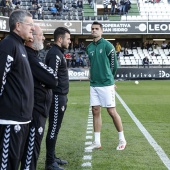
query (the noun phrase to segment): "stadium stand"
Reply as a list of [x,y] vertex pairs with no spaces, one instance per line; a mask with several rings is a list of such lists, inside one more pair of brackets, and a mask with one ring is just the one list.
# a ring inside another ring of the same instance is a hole
[[142,61],[145,56],[147,56],[149,59],[151,68],[152,67],[160,66],[163,67],[170,66],[170,57],[168,55],[170,54],[170,50],[168,49],[161,49],[161,47],[158,47],[152,51],[148,51],[147,49],[141,49],[141,47],[137,47],[137,49],[128,49],[129,56],[123,56],[123,52],[120,53],[120,55],[119,62],[121,66],[131,66],[142,67],[143,65]]
[[[170,5],[167,0],[162,0],[154,3],[150,1],[147,1],[139,0],[137,4],[138,10],[137,12],[137,9],[133,10],[131,9],[128,14],[127,16],[121,16],[121,20],[124,21],[135,21],[135,20],[139,21],[143,21],[150,20],[148,21],[165,20],[163,21],[168,20],[170,19]],[[137,17],[132,17],[134,15]],[[135,4],[132,5],[134,5],[133,9],[135,6]],[[139,10],[139,14],[136,13],[138,13]]]
[[[152,3],[149,1],[145,2],[144,0],[137,0],[139,1],[133,0],[131,2],[131,7],[126,15],[118,15],[120,14],[112,15],[96,15],[95,11],[94,6],[88,3],[88,1],[83,1],[83,8],[75,7],[72,6],[74,0],[63,0],[63,3],[66,2],[69,8],[69,11],[62,12],[58,15],[53,15],[49,9],[50,7],[54,6],[56,0],[44,0],[40,1],[42,6],[43,6],[43,10],[42,19],[49,20],[75,20],[92,21],[96,20],[105,21],[147,21],[147,20],[151,21],[155,21],[160,20],[169,21],[170,17],[170,4],[166,0],[162,0],[156,3]],[[128,49],[129,56],[123,56],[123,52],[120,53],[119,63],[123,67],[131,66],[136,67],[143,67],[142,60],[146,55],[149,59],[151,67],[161,66],[162,67],[170,66],[170,49],[162,49],[161,47],[157,47],[150,51],[146,49],[142,49],[140,46],[135,49]],[[36,10],[32,9],[32,2],[29,0],[22,0],[20,3],[20,8],[26,10],[31,9],[31,12],[37,12]],[[6,7],[0,6],[1,15],[5,16],[9,16],[9,14],[13,9]],[[69,51],[71,54],[80,52],[80,50],[77,51],[72,49]],[[38,19],[37,13],[34,15],[34,19]]]
[[[43,1],[39,1],[43,9],[42,18],[43,19],[49,19],[56,20],[54,19],[74,20],[72,19],[79,20],[87,20],[87,18],[93,20],[99,17],[100,20],[121,21],[144,21],[148,20],[149,21],[153,21],[160,20],[169,21],[170,17],[170,5],[167,0],[153,0],[156,2],[154,3],[149,0],[131,0],[131,7],[125,15],[119,15],[121,14],[117,13],[114,15],[110,15],[110,12],[106,15],[103,14],[103,6],[102,4],[98,5],[96,5],[97,9],[97,13],[95,13],[94,5],[89,4],[88,1],[83,1],[83,8],[75,7],[74,1],[72,0],[63,0],[62,4],[63,3],[67,3],[66,4],[69,9],[68,13],[62,11],[59,15],[59,17],[52,17],[52,15],[49,10],[49,8],[54,6],[56,2],[55,0],[41,0]],[[21,0],[19,8],[27,10],[32,10],[32,4],[33,2],[29,0]],[[0,10],[3,16],[9,16],[10,11],[16,8],[14,3],[12,8],[7,7],[9,6],[2,7],[2,2],[1,5]],[[110,4],[108,8],[110,11]],[[37,12],[36,7],[35,10],[36,14]],[[37,19],[37,17],[35,14],[35,19]]]

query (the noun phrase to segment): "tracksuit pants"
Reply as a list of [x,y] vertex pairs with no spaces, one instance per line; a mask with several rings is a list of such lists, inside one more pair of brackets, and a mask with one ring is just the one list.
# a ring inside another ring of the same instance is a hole
[[55,157],[55,147],[57,139],[57,138],[61,125],[64,115],[65,112],[67,107],[67,100],[68,100],[66,95],[59,95],[53,94],[53,98],[52,103],[50,110],[49,117],[49,121],[48,130],[46,138],[46,164],[48,165],[54,163]]
[[31,123],[30,124],[29,131],[29,135],[28,135],[24,151],[24,153],[23,157],[21,161],[21,166],[20,170],[36,170],[37,163],[40,151],[41,143],[43,138],[45,126],[46,120],[47,118],[34,109],[33,114],[33,119]]
[[28,124],[24,124],[8,125],[0,125],[0,136],[1,134],[0,141],[0,169],[3,170],[18,170],[19,166],[24,150],[25,143],[28,135],[29,129],[29,122]]

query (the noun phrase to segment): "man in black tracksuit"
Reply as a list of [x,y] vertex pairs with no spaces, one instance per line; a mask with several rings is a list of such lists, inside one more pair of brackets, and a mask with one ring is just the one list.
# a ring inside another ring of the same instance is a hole
[[33,33],[33,38],[34,36],[33,42],[27,42],[25,43],[28,56],[28,58],[32,72],[34,81],[34,102],[33,115],[33,119],[30,124],[30,129],[29,133],[25,147],[24,154],[23,158],[21,162],[21,170],[36,170],[37,163],[40,151],[40,148],[44,132],[46,120],[49,114],[49,110],[51,105],[52,97],[52,91],[51,89],[56,87],[57,83],[57,74],[53,69],[42,63],[38,57],[38,51],[42,49],[43,49],[43,43],[45,39],[42,30],[39,26],[35,25],[35,30]]
[[69,82],[68,71],[65,57],[64,56],[64,49],[68,49],[70,42],[71,44],[70,37],[70,32],[67,28],[61,27],[59,27],[55,30],[54,35],[54,44],[47,54],[45,63],[52,68],[57,72],[58,80],[58,86],[57,86],[51,90],[53,90],[53,97],[52,104],[50,109],[49,118],[49,125],[46,140],[46,170],[64,170],[57,165],[60,164],[62,165],[67,163],[67,161],[63,160],[60,159],[55,157],[55,147],[57,139],[57,136],[59,132],[63,118],[65,111],[67,107],[67,96],[69,89]]
[[34,90],[33,79],[30,67],[27,56],[27,53],[24,46],[24,40],[31,40],[33,37],[32,33],[34,30],[34,28],[32,16],[28,11],[17,10],[12,12],[10,16],[9,21],[10,32],[8,36],[0,42],[0,135],[1,133],[0,141],[0,169],[7,170],[18,170],[21,158],[22,158],[24,147],[28,133],[29,129],[29,123],[31,123],[34,98]]

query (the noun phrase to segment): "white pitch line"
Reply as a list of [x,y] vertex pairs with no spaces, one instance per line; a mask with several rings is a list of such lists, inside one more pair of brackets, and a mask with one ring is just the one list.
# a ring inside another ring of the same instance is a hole
[[166,154],[163,150],[157,143],[154,139],[145,128],[135,116],[133,113],[123,100],[118,94],[117,92],[116,95],[119,100],[126,110],[132,119],[138,127],[143,134],[150,144],[154,149],[164,164],[168,169],[169,170],[170,170],[170,160]]
[[[91,110],[91,106],[89,109],[88,121],[87,125],[86,138],[85,147],[87,147],[87,145],[91,145],[92,144],[93,134],[93,130],[92,132],[93,128],[93,121],[92,121],[93,119]],[[85,153],[83,157],[83,161],[84,161],[81,166],[85,168],[92,169],[92,165],[91,160],[92,162],[92,150],[87,150],[85,149],[84,153],[85,151]]]

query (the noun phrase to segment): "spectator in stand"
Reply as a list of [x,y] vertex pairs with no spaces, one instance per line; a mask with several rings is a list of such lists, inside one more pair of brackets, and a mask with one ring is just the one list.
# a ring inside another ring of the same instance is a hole
[[143,59],[143,65],[145,69],[146,65],[149,69],[149,60],[147,56],[146,55]]
[[74,45],[72,41],[71,44],[70,43],[68,50],[69,48],[69,52],[70,51],[74,49],[73,46]]
[[73,55],[70,57],[72,58],[71,61],[71,65],[74,69],[76,66],[76,56],[74,52]]
[[167,49],[167,44],[164,40],[161,46],[162,49]]
[[93,0],[88,0],[89,5],[91,5],[92,1]]
[[70,66],[71,54],[69,53],[67,53],[63,56],[65,56],[67,63],[67,68],[71,67]]
[[152,49],[156,49],[158,45],[154,40],[152,44]]
[[32,4],[38,5],[36,4],[38,4],[38,0],[31,0]]
[[42,19],[42,17],[43,7],[39,4],[37,4],[37,8],[38,20]]
[[124,52],[123,56],[134,56],[134,54],[133,53],[129,53],[128,49],[126,48],[124,48]]
[[94,7],[93,0],[88,0],[88,2],[91,8],[93,8]]
[[147,42],[145,41],[146,42],[142,42],[141,50],[142,49],[147,49]]
[[137,49],[137,47],[136,42],[132,42],[131,47],[131,49]]
[[117,42],[116,45],[116,49],[117,59],[119,59],[119,57],[121,50],[121,46],[119,42]]
[[77,9],[77,1],[76,0],[72,2],[72,7],[76,9]]
[[125,6],[125,13],[127,14],[131,7],[131,3],[130,0],[127,0]]
[[2,6],[6,8],[11,9],[13,8],[12,1],[10,0],[2,0],[1,3]]
[[79,45],[77,41],[74,43],[74,51],[79,50]]
[[83,62],[84,66],[88,66],[88,59],[86,55],[83,57]]
[[151,44],[149,40],[146,45],[147,45],[147,50],[149,51],[153,51],[152,46],[152,42]]
[[61,16],[62,6],[63,5],[59,5],[62,3],[58,4],[60,3],[58,2],[55,3],[55,8],[57,9],[58,13],[57,15]]
[[129,56],[129,53],[127,48],[124,48],[124,56]]
[[36,9],[37,9],[37,5],[33,3],[31,7],[29,8],[29,12],[32,14],[33,18],[34,19],[35,19]]
[[80,45],[80,50],[86,50],[86,48],[84,42],[81,42]]
[[79,8],[83,8],[83,4],[82,0],[78,0],[77,3],[77,7]]
[[116,11],[116,9],[115,11],[117,3],[116,0],[110,0],[111,6],[111,15],[114,15]]
[[168,42],[167,47],[167,49],[170,49],[170,42]]
[[108,8],[109,0],[103,0],[104,11],[104,15],[108,14]]
[[47,53],[51,47],[52,47],[53,43],[49,42],[45,45],[45,49],[44,47],[46,53],[47,55]]
[[119,13],[120,15],[124,15],[125,13],[125,4],[126,4],[125,0],[120,0],[120,8],[119,6],[120,12]]
[[20,9],[21,8],[20,4],[17,4],[14,9],[15,10]]
[[62,9],[63,11],[63,6],[61,1],[60,0],[58,6],[59,4],[59,10],[58,10],[61,15]]
[[130,47],[129,42],[127,40],[124,45],[124,49],[125,48],[129,49]]
[[67,7],[67,3],[64,3],[63,8],[63,12],[68,12],[69,10],[68,5]]
[[56,16],[58,12],[57,11],[56,7],[54,5],[51,7],[49,7],[49,11],[51,11],[51,14],[54,16]]
[[80,55],[79,60],[79,66],[83,67],[84,69],[84,58],[83,60],[82,55]]
[[20,0],[16,0],[14,4],[14,0],[13,3],[13,4],[17,5],[18,3],[20,6],[21,1]]

